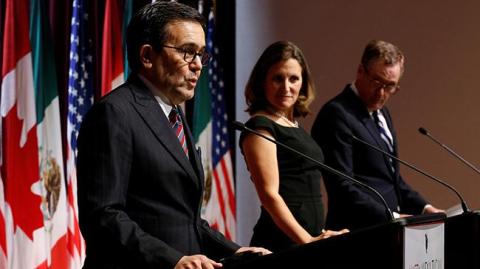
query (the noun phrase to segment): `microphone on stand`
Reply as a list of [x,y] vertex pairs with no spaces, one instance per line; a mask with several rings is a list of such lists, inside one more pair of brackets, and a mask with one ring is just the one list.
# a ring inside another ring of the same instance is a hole
[[459,155],[447,146],[438,141],[437,139],[430,135],[428,131],[425,128],[421,127],[418,130],[420,133],[428,137],[433,141],[449,152],[451,154],[458,159],[463,163],[472,169],[479,174],[480,174],[480,170]]
[[382,202],[388,213],[388,218],[393,221],[395,220],[394,216],[388,205],[382,195],[378,191],[364,183],[357,180],[352,177],[326,165],[319,161],[291,147],[290,147],[263,134],[246,126],[242,123],[237,121],[232,121],[232,124],[236,130],[242,131],[246,131],[253,134],[261,137],[281,147],[302,157],[311,161],[316,164],[322,169],[336,175],[347,179],[367,189],[372,192],[379,197]]
[[461,205],[464,213],[466,213],[470,212],[466,203],[462,196],[459,193],[455,188],[443,181],[427,173],[408,163],[385,151],[367,142],[360,139],[353,135],[351,135],[352,138],[357,141],[383,154],[403,164],[413,170],[437,182],[446,187],[455,193],[458,197],[461,202]]

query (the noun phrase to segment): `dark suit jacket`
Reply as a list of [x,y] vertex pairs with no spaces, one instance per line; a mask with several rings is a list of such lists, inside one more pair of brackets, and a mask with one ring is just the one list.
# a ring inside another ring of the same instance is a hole
[[210,228],[207,222],[201,219],[200,214],[203,189],[203,172],[199,156],[192,143],[193,139],[187,125],[183,124],[187,138],[190,158],[186,157],[164,113],[155,98],[137,76],[131,76],[128,81],[105,97],[88,112],[82,124],[78,140],[78,198],[80,227],[86,242],[86,260],[84,268],[172,268],[182,256],[202,253],[212,258],[217,258],[233,254],[240,247]]
[[[420,214],[426,204],[425,200],[404,181],[399,173],[398,162],[394,161],[395,173],[390,169],[388,157],[352,139],[351,134],[388,152],[387,146],[383,141],[376,125],[362,101],[352,90],[348,84],[344,91],[324,105],[317,117],[312,128],[312,135],[324,152],[326,164],[335,168],[374,188],[383,196],[391,210],[401,213]],[[328,211],[326,223],[326,227],[330,229],[337,229],[344,228],[355,229],[379,223],[385,222],[389,220],[386,210],[380,199],[370,191],[349,181],[325,172],[324,179],[328,196]],[[395,150],[397,156],[397,143],[395,130],[388,110],[385,106],[382,110],[394,140]]]

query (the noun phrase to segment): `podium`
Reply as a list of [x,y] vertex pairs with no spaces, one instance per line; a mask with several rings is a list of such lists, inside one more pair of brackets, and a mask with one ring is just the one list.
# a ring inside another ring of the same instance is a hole
[[471,212],[447,218],[445,222],[445,268],[480,268],[480,212]]
[[[377,268],[402,269],[406,268],[404,263],[406,255],[405,249],[408,230],[418,228],[422,231],[433,225],[441,226],[441,238],[434,237],[429,240],[430,248],[434,243],[435,239],[441,239],[442,244],[445,214],[428,214],[402,219],[398,219],[392,222],[363,229],[307,244],[295,246],[283,251],[260,257],[253,257],[231,261],[225,260],[223,269],[232,269],[297,268],[317,268],[322,269],[337,268],[365,268],[372,269]],[[415,238],[423,245],[426,237],[422,232],[421,237]],[[443,268],[436,265],[427,268]],[[443,244],[441,248],[443,257]],[[409,268],[416,268],[411,266]]]

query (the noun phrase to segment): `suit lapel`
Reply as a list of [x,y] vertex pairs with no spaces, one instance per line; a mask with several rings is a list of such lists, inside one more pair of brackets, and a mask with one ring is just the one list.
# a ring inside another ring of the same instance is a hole
[[364,118],[363,121],[364,126],[366,127],[372,137],[375,141],[378,147],[379,147],[383,150],[388,152],[388,149],[381,137],[378,128],[375,123],[373,119],[369,118]]
[[[370,115],[359,97],[354,93],[352,89],[349,88],[347,93],[348,97],[351,101],[356,112],[353,114],[358,116],[359,120],[364,126],[368,131],[373,139],[376,143],[376,146],[380,148],[386,152],[390,152],[387,146],[380,136],[380,133],[373,119]],[[383,158],[387,167],[390,167],[389,157],[383,154]],[[392,173],[391,169],[388,169],[389,172]],[[390,131],[391,129],[389,125]],[[373,150],[375,149],[370,149]]]
[[345,89],[345,93],[354,110],[353,113],[364,126],[368,131],[376,143],[378,147],[384,150],[388,150],[386,146],[380,136],[380,133],[375,123],[365,106],[361,100],[353,91],[349,86]]
[[[159,141],[179,164],[190,176],[190,177],[199,188],[200,186],[200,181],[189,160],[186,156],[177,138],[171,128],[168,120],[157,101],[155,100],[153,96],[142,82],[138,78],[132,85],[132,91],[135,97],[133,104],[135,108]],[[192,138],[191,134],[189,134],[187,139],[191,140]],[[188,143],[192,143],[189,140]]]
[[184,131],[187,138],[187,142],[189,153],[189,155],[190,161],[198,176],[201,182],[201,186],[203,186],[203,168],[201,162],[201,157],[195,146],[193,136],[189,128],[181,108],[179,108],[179,112],[181,117],[184,124]]

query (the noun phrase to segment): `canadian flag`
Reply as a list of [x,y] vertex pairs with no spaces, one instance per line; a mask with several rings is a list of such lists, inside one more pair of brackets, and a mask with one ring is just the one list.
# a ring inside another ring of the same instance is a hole
[[[42,21],[47,18],[41,11],[45,11],[44,1],[36,0],[6,0],[3,48],[1,99],[0,108],[2,124],[2,149],[0,195],[0,268],[17,269],[66,268],[68,264],[67,237],[67,204],[60,133],[60,122],[57,89],[54,76],[49,76],[53,67],[49,65],[53,60],[53,51],[45,51],[49,32]],[[35,30],[30,40],[29,33],[29,22]],[[32,55],[38,56],[32,63]],[[30,3],[32,10],[32,17],[30,17]]]
[[8,264],[7,268],[37,268],[47,259],[46,236],[43,217],[41,208],[42,202],[40,186],[39,162],[36,123],[35,98],[33,84],[31,49],[29,39],[29,0],[6,0],[5,25],[3,45],[3,52],[1,96],[0,110],[3,122],[2,153],[2,164],[1,168],[4,192],[3,225],[12,225],[12,233],[6,232],[2,243]]
[[122,9],[123,7],[120,0],[105,0],[105,12],[103,30],[102,62],[102,76],[101,95],[103,96],[124,82],[124,73],[122,33]]
[[7,257],[7,237],[6,239],[7,231],[7,226],[5,214],[6,207],[4,193],[3,181],[1,177],[0,178],[0,268],[8,268]]

